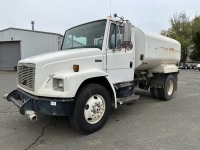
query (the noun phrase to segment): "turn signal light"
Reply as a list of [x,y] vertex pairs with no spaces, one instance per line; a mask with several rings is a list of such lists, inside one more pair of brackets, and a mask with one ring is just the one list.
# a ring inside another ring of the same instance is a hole
[[73,65],[73,70],[74,72],[78,72],[79,70],[79,65]]

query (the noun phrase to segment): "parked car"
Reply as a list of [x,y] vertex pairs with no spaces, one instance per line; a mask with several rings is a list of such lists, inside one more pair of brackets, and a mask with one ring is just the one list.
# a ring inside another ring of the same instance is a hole
[[197,67],[197,63],[193,63],[190,65],[190,69],[193,69]]
[[198,65],[193,69],[195,70],[199,70],[200,72],[200,64],[196,64]]
[[184,64],[182,62],[179,66],[179,69],[184,69]]
[[187,69],[191,69],[191,67],[192,63],[185,63],[184,68]]
[[184,63],[186,64],[181,63],[179,67],[181,69],[190,69],[192,64],[193,63]]

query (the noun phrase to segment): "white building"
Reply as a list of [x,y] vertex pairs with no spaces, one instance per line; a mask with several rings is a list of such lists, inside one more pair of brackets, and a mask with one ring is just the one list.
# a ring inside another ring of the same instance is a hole
[[50,52],[56,51],[60,50],[60,49],[62,42],[63,36],[59,34],[46,32],[37,31],[29,30],[14,28],[7,28],[9,29],[1,30],[0,33],[0,70],[13,70],[17,66],[17,62],[22,59],[40,54]]

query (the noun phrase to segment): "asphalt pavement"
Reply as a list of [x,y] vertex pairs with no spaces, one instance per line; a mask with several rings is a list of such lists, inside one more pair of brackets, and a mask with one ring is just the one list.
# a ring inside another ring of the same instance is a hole
[[11,103],[3,99],[3,95],[10,92],[16,88],[16,72],[0,72],[0,150],[79,150],[77,149],[86,150],[88,149],[93,150],[146,150],[195,150],[200,149],[200,71],[186,70],[180,70],[178,82],[178,90],[174,95],[172,100],[168,101],[161,101],[152,98],[149,91],[137,90],[137,93],[141,95],[138,101],[128,105],[122,105],[116,110],[112,111],[108,120],[104,127],[100,130],[90,135],[83,135],[74,130],[70,125],[67,117],[56,117],[41,115],[40,114],[37,122],[33,123],[25,116],[20,115],[18,109]]

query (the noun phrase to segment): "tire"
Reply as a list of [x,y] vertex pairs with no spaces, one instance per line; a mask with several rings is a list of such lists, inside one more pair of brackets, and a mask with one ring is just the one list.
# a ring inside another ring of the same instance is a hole
[[159,99],[159,95],[158,90],[157,88],[150,88],[150,92],[153,98]]
[[76,103],[73,115],[70,118],[71,125],[77,130],[81,133],[88,134],[92,133],[98,130],[103,127],[103,126],[107,120],[110,112],[111,104],[111,99],[110,95],[108,91],[104,86],[97,84],[88,84],[84,86],[83,86],[78,92],[75,98]]
[[175,83],[174,76],[170,74],[165,78],[164,85],[164,87],[159,89],[158,88],[159,94],[160,99],[168,101],[169,100],[171,100],[172,96],[173,98]]

